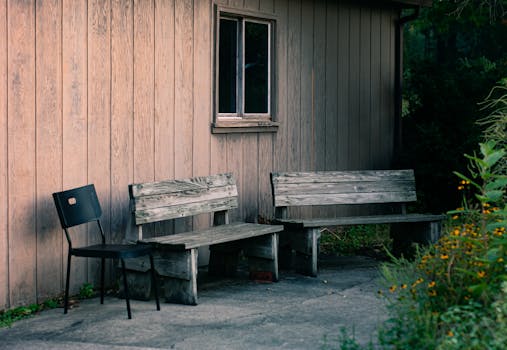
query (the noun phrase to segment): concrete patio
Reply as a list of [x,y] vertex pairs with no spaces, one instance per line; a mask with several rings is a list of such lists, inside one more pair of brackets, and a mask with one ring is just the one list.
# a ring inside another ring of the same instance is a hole
[[12,327],[0,329],[0,349],[113,349],[117,350],[138,349],[339,349],[338,337],[342,328],[354,333],[357,341],[363,345],[375,339],[376,327],[386,319],[385,302],[376,295],[379,288],[378,261],[365,257],[336,257],[322,259],[318,278],[307,277],[282,270],[279,283],[260,283],[248,280],[245,275],[234,279],[208,280],[199,285],[199,306],[188,306],[162,303],[160,312],[155,311],[155,302],[132,301],[133,320],[127,320],[125,301],[114,297],[107,298],[101,307],[97,298],[81,301],[79,307],[73,308],[64,316],[61,308],[45,311],[34,317],[14,323]]

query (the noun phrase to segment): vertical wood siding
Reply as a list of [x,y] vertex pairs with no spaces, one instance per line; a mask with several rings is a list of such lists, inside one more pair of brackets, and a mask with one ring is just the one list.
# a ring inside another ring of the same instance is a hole
[[[355,1],[306,0],[102,0],[0,0],[0,309],[42,300],[62,292],[65,277],[67,244],[63,237],[51,198],[52,192],[91,183],[96,185],[103,209],[103,219],[108,239],[120,242],[128,225],[128,183],[194,176],[230,171],[236,175],[240,196],[240,206],[233,216],[251,221],[270,219],[273,214],[269,178],[269,171],[389,168],[393,154],[394,102],[394,22],[398,11],[379,6],[375,1],[371,7],[357,5]],[[280,126],[277,133],[211,134],[213,87],[213,31],[214,3],[276,17],[275,111]],[[74,259],[72,270],[72,289],[74,293],[86,281],[97,283],[98,261]],[[176,231],[209,225],[210,215],[204,215],[191,220],[183,220],[155,229]],[[95,242],[96,232],[81,228],[76,245]],[[306,210],[305,215],[325,215],[335,209]]]

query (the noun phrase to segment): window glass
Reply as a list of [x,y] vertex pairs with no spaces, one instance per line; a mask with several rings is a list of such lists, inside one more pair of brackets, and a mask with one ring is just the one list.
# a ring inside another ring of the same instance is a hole
[[237,97],[237,75],[238,49],[237,45],[238,41],[238,21],[233,19],[221,18],[220,21],[219,46],[219,67],[218,71],[219,79],[219,99],[219,113],[236,113]]
[[268,24],[255,22],[245,21],[244,34],[244,113],[268,113],[269,75],[269,28]]

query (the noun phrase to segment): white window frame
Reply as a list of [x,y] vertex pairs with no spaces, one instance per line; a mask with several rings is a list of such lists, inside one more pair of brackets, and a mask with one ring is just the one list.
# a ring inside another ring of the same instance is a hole
[[[214,75],[214,94],[213,98],[214,102],[212,131],[216,133],[239,132],[257,132],[262,131],[275,132],[278,126],[274,114],[274,75],[275,57],[274,53],[275,47],[274,43],[275,39],[276,18],[273,16],[221,7],[217,7],[215,13],[215,24],[214,65],[213,69]],[[268,29],[268,44],[267,113],[245,113],[245,66],[244,62],[245,58],[245,27],[247,23],[257,23],[266,24]],[[219,113],[219,62],[220,24],[221,19],[233,20],[238,22],[237,49],[238,50],[236,72],[237,76],[236,83],[236,113]]]

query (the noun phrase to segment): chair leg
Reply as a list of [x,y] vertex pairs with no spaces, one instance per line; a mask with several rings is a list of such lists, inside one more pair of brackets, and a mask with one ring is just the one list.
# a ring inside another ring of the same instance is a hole
[[160,310],[160,306],[158,290],[158,285],[156,279],[156,272],[154,266],[154,262],[152,254],[149,254],[150,261],[151,267],[152,280],[152,284],[154,291],[155,298],[156,302],[157,310]]
[[70,279],[71,261],[71,256],[70,251],[68,255],[67,271],[66,280],[66,284],[64,300],[64,314],[67,314],[68,308],[69,288]]
[[126,272],[124,259],[121,259],[122,270],[123,274],[124,288],[125,298],[127,307],[128,319],[130,319],[132,318],[131,313],[130,303],[128,289],[127,275]]
[[105,275],[105,258],[101,258],[101,296],[100,303],[103,304],[104,302],[104,293]]

